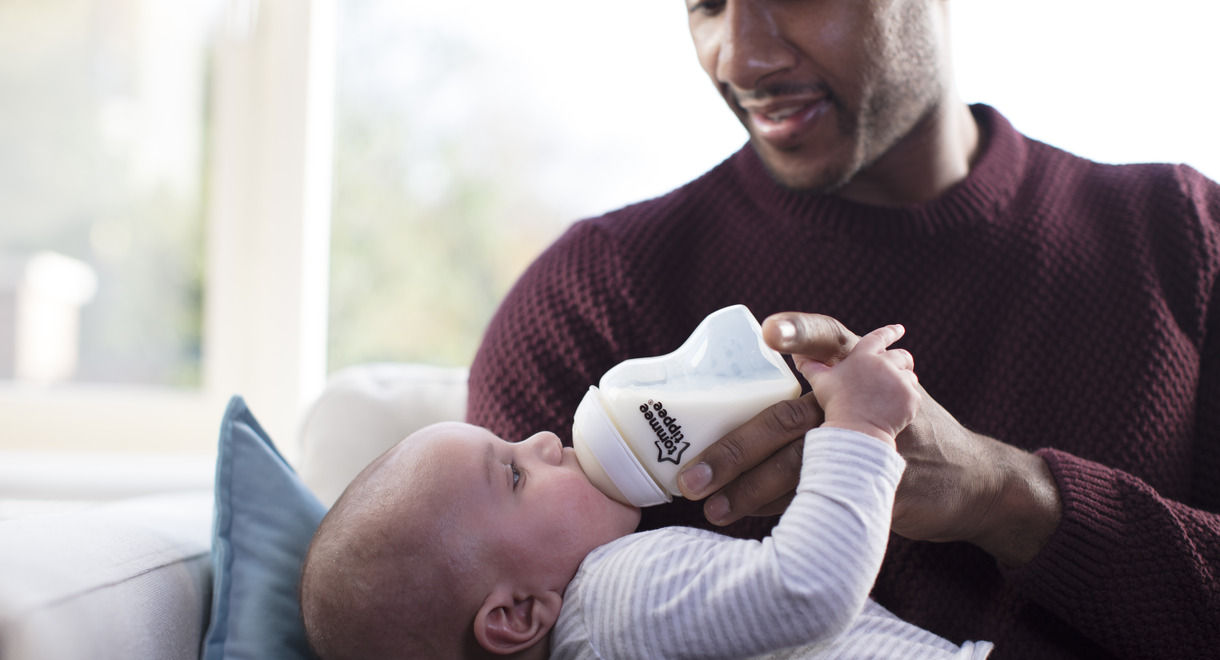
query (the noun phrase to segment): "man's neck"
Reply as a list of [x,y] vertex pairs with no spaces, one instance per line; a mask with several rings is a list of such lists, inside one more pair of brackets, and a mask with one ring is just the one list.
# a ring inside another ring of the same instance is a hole
[[934,107],[914,128],[879,159],[860,173],[836,194],[842,198],[871,205],[898,206],[927,202],[937,198],[966,177],[979,151],[980,141],[979,128],[968,105],[956,100]]

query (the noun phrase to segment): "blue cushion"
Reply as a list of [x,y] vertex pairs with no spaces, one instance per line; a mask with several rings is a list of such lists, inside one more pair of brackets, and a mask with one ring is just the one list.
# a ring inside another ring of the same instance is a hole
[[215,482],[215,503],[212,546],[213,594],[210,624],[203,643],[203,660],[289,660],[314,657],[307,646],[299,609],[298,590],[300,570],[306,549],[326,510],[277,451],[268,435],[260,426],[240,396],[232,397],[221,424]]

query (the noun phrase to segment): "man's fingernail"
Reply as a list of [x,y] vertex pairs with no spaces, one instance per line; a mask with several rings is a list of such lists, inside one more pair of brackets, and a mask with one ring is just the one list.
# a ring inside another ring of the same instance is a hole
[[724,521],[728,516],[730,512],[730,507],[727,498],[722,495],[717,495],[707,500],[704,508],[705,516],[710,522],[717,523]]
[[679,476],[682,488],[685,492],[694,496],[698,496],[711,483],[712,475],[712,470],[708,464],[700,462],[684,470]]
[[786,342],[793,340],[796,336],[796,329],[795,324],[788,320],[781,320],[776,323],[776,326],[781,340]]

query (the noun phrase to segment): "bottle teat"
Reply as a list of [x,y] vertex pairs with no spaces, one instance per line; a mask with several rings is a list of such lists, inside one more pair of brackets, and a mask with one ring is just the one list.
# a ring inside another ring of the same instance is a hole
[[591,386],[576,410],[573,426],[573,445],[578,460],[586,475],[595,486],[609,497],[624,503],[640,507],[656,505],[671,501],[672,497],[660,488],[631,449],[608,415],[596,386]]

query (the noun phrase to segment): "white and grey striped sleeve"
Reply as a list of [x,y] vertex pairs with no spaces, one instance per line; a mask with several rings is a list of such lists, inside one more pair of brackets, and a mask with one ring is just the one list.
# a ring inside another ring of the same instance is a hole
[[795,646],[824,647],[849,628],[863,608],[881,562],[888,537],[893,496],[905,464],[893,448],[867,435],[823,427],[807,434],[801,479],[797,494],[770,537],[760,541],[741,540],[691,528],[670,528],[626,536],[593,552],[567,590],[561,618],[553,637],[553,657],[650,658],[744,658]]

